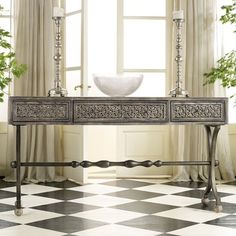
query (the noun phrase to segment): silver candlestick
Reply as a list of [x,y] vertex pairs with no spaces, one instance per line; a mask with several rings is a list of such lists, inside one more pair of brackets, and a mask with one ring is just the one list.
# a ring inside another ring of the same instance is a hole
[[61,52],[62,48],[62,42],[61,44],[62,39],[61,34],[61,24],[64,17],[62,16],[55,16],[51,18],[54,20],[56,27],[55,47],[55,53],[53,58],[55,62],[55,71],[54,88],[49,90],[48,95],[48,96],[53,97],[63,97],[67,96],[68,93],[67,90],[61,87],[61,64],[62,56]]
[[[170,90],[169,95],[171,95],[173,97],[178,97],[176,96],[184,97],[188,97],[188,91],[182,88],[181,86],[183,82],[182,64],[183,60],[182,55],[182,36],[181,32],[184,21],[184,19],[180,17],[181,18],[174,18],[173,21],[175,22],[177,30],[177,34],[176,41],[177,42],[176,47],[177,54],[175,58],[175,60],[177,64],[177,75],[176,86],[174,89]],[[178,11],[177,14],[178,16]]]

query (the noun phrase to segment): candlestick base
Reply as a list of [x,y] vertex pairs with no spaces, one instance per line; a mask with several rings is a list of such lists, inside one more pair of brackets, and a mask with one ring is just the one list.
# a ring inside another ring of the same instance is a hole
[[189,97],[189,94],[187,90],[181,88],[181,87],[177,87],[169,91],[169,95],[171,95],[171,97]]
[[68,94],[67,90],[63,88],[59,87],[58,88],[54,88],[49,90],[48,95],[50,97],[66,97]]

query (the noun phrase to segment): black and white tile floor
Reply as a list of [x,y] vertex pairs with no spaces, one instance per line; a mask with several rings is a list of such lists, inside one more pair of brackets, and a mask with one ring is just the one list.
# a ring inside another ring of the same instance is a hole
[[71,181],[67,181],[60,183],[30,184],[22,185],[22,199],[24,207],[24,214],[20,217],[15,216],[13,212],[15,199],[15,188],[12,183],[6,183],[0,179],[0,235],[3,236],[29,235],[34,236],[66,236],[70,235],[89,236],[148,236],[167,235],[197,236],[201,235],[214,236],[231,236],[236,235],[236,181],[217,185],[223,205],[223,212],[217,214],[212,210],[214,206],[213,202],[206,208],[202,207],[200,201],[205,185],[204,183],[182,182],[172,182],[149,180],[99,180],[87,185],[81,186]]

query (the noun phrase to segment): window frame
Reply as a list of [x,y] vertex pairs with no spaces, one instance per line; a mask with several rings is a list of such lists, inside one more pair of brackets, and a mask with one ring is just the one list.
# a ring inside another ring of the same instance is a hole
[[[87,10],[87,1],[85,0],[81,0],[81,8],[80,10],[76,10],[68,13],[65,13],[65,21],[64,28],[65,30],[63,42],[64,46],[63,52],[64,50],[64,71],[63,75],[65,83],[66,83],[67,79],[68,79],[66,75],[67,72],[76,72],[76,71],[80,73],[80,80],[76,86],[78,91],[78,95],[85,96],[87,93],[87,82],[87,75],[86,71],[87,63],[87,49],[86,36],[87,16],[86,14]],[[75,15],[79,15],[80,13],[81,23],[81,40],[80,49],[81,47],[80,54],[80,66],[79,64],[75,66],[67,66],[66,61],[66,40],[67,36],[66,27],[66,17]],[[64,2],[64,7],[66,11],[66,0]]]
[[[171,48],[172,44],[171,40],[172,24],[172,12],[173,4],[171,0],[166,0],[166,15],[164,16],[125,16],[124,13],[124,1],[126,0],[117,0],[117,56],[117,73],[130,73],[128,72],[137,73],[164,73],[166,78],[165,87],[165,95],[167,95],[169,91],[170,85],[171,82],[169,78],[170,78],[171,60]],[[125,19],[147,20],[166,20],[166,48],[165,52],[166,58],[165,65],[165,69],[157,68],[153,69],[141,68],[137,68],[133,69],[124,67],[124,20],[127,20]]]

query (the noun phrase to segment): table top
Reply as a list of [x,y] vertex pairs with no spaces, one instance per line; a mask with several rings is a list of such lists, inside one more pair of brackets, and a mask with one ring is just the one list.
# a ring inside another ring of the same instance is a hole
[[197,124],[220,125],[228,123],[228,98],[222,97],[146,97],[32,97],[14,96],[9,98],[9,124],[18,125],[46,124],[79,125],[104,125],[151,124],[184,124],[193,123]]

